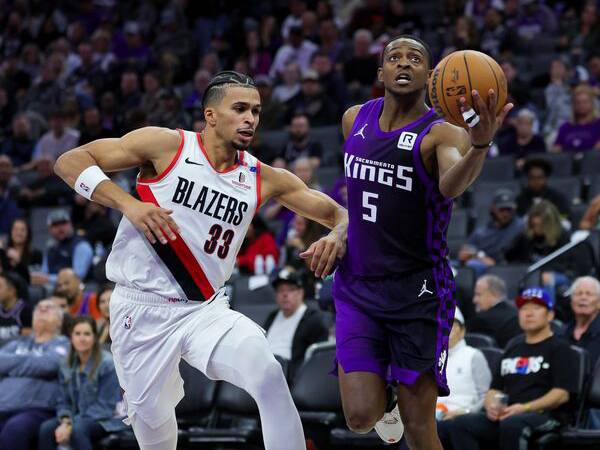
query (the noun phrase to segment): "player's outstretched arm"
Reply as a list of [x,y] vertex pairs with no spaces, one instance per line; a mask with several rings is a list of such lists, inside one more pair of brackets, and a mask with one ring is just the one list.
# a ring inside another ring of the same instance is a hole
[[170,216],[172,211],[139,201],[107,178],[103,173],[118,171],[136,167],[144,167],[157,173],[162,172],[173,158],[180,143],[181,137],[177,131],[154,127],[146,127],[131,132],[120,138],[99,139],[66,152],[58,158],[54,170],[68,185],[89,199],[111,208],[118,209],[153,243],[157,240],[166,243],[167,237],[174,240],[176,237],[172,230],[178,231],[178,227]]
[[[470,128],[468,133],[462,129],[448,123],[436,126],[432,130],[435,141],[440,193],[448,198],[453,198],[462,194],[474,181],[481,171],[491,143],[498,129],[513,106],[510,102],[496,116],[496,95],[492,89],[489,93],[487,106],[475,89],[472,93],[475,109],[468,106],[464,97],[460,98],[463,117],[468,117],[470,124],[477,123]],[[472,119],[475,112],[479,120],[475,122]]]
[[348,219],[347,210],[328,196],[318,191],[311,189],[296,176],[287,170],[273,168],[264,164],[261,167],[261,175],[263,182],[263,199],[273,198],[296,213],[315,221],[331,229],[330,233],[312,244],[301,256],[307,258],[312,258],[310,267],[317,277],[328,275],[337,259],[344,255],[346,246]]

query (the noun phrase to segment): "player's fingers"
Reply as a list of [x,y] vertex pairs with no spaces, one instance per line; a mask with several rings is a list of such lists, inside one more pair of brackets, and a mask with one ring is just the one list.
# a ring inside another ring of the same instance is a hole
[[159,226],[163,232],[171,240],[175,240],[177,237],[175,233],[179,232],[178,227],[170,216],[161,213],[154,218],[155,221]]
[[327,244],[322,252],[318,262],[317,267],[315,271],[315,275],[316,277],[320,277],[327,272],[325,272],[325,271],[330,255],[332,252],[332,245],[328,244]]
[[477,90],[473,90],[472,93],[473,101],[476,112],[480,115],[480,120],[488,121],[490,117],[487,106],[483,100],[481,96]]
[[150,228],[144,223],[142,223],[140,227],[141,230],[151,244],[155,244],[156,240]]
[[339,254],[338,248],[334,248],[331,252],[327,261],[327,263],[322,274],[322,277],[326,277],[325,276],[330,274],[332,269]]
[[324,250],[324,245],[323,241],[320,240],[315,243],[315,247],[313,253],[313,257],[311,263],[311,271],[315,272],[322,254]]
[[500,127],[504,121],[507,115],[512,109],[515,105],[512,103],[507,103],[503,108],[499,114],[497,118],[497,126]]
[[491,118],[496,116],[497,100],[497,96],[494,90],[493,89],[489,89],[488,94],[488,112]]
[[154,218],[149,218],[146,223],[149,228],[156,238],[158,240],[163,244],[166,244],[167,240],[157,221],[154,220]]
[[299,255],[300,258],[306,259],[314,255],[314,242],[308,249],[303,252],[302,251]]

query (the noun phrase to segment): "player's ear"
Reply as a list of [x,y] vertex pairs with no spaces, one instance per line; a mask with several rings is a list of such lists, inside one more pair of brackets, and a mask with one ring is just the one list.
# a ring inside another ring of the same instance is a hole
[[383,74],[382,67],[378,67],[377,72],[377,79],[379,82],[383,82]]
[[204,111],[204,115],[205,119],[207,125],[215,126],[216,122],[216,113],[215,109],[211,107],[207,107]]

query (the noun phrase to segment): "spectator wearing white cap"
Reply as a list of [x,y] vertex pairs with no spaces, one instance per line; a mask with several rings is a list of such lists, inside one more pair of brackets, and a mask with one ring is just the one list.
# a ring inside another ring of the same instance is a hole
[[460,309],[456,307],[453,325],[449,339],[449,349],[447,371],[447,377],[450,390],[449,396],[438,399],[437,408],[440,420],[447,420],[466,413],[479,411],[482,407],[485,394],[488,390],[491,382],[491,372],[485,357],[479,349],[469,346],[464,339],[465,333],[465,320]]

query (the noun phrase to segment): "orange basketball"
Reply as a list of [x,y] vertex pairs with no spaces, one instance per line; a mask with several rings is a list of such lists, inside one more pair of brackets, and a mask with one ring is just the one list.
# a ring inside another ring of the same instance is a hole
[[489,89],[493,89],[497,97],[496,115],[500,112],[506,102],[507,96],[507,84],[505,76],[501,68],[493,58],[481,52],[470,50],[452,52],[437,64],[429,80],[428,90],[431,103],[438,115],[442,116],[445,120],[456,125],[467,128],[461,114],[459,99],[464,96],[469,105],[474,105],[471,93],[473,89],[477,90],[483,100],[487,105]]

